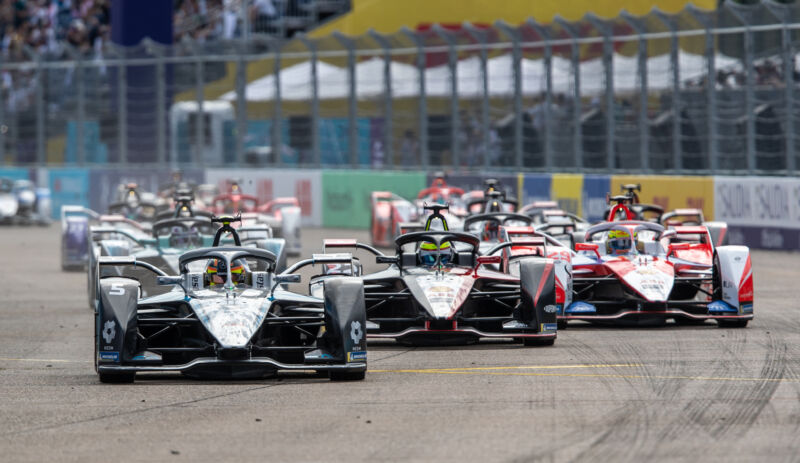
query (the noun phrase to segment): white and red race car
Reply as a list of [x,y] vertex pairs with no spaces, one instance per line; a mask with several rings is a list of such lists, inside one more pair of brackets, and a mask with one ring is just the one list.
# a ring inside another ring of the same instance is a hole
[[635,325],[660,324],[669,318],[680,324],[692,324],[714,319],[722,327],[745,327],[753,317],[753,279],[749,248],[742,246],[715,246],[707,226],[675,226],[669,229],[655,223],[633,220],[600,223],[586,230],[585,243],[575,243],[576,255],[572,256],[573,288],[573,300],[559,315],[560,321],[581,320],[597,322],[631,323]]

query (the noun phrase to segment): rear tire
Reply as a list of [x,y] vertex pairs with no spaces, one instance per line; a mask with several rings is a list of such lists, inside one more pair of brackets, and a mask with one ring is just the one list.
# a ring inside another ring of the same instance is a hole
[[553,338],[544,339],[534,338],[523,338],[523,345],[526,347],[552,346],[554,345],[555,339]]
[[135,376],[135,372],[130,373],[126,372],[124,373],[98,373],[99,378],[102,383],[116,384],[133,383]]
[[356,372],[348,371],[330,371],[329,376],[331,381],[356,381],[365,379],[366,371],[360,371]]
[[718,320],[718,326],[721,328],[745,328],[750,320]]
[[673,319],[676,325],[683,326],[697,326],[705,324],[705,320],[699,319],[694,319],[682,317],[676,317]]
[[568,324],[566,320],[561,319],[557,321],[557,329],[559,330],[563,330],[567,329]]

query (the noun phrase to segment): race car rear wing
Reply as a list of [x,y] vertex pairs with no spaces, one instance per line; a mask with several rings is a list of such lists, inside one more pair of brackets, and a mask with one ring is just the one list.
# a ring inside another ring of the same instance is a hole
[[128,230],[120,229],[110,226],[93,226],[89,228],[91,236],[95,239],[95,235],[110,234],[114,234],[121,235],[140,245],[153,245],[157,244],[157,240],[154,238],[147,238],[137,237]]
[[61,221],[64,222],[68,217],[75,216],[87,216],[92,219],[96,220],[100,218],[100,214],[88,208],[81,206],[64,205],[61,209]]
[[377,256],[382,256],[385,254],[373,247],[359,242],[355,239],[325,239],[323,242],[323,248],[326,253],[328,248],[336,248],[363,249]]

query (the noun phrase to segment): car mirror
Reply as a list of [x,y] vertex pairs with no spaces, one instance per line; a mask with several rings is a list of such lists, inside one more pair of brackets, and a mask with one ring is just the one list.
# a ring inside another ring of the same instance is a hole
[[477,266],[486,265],[497,264],[501,264],[502,260],[501,256],[478,256],[477,259]]
[[599,246],[595,243],[575,243],[575,250],[579,252],[583,251],[590,252],[594,252],[600,258],[599,251]]
[[161,286],[167,286],[178,285],[183,283],[183,278],[179,276],[157,276],[157,284]]
[[668,251],[667,256],[674,254],[676,251],[687,250],[690,248],[690,243],[673,243],[668,245]]
[[275,276],[275,284],[300,283],[301,281],[301,275],[297,274],[282,274]]
[[392,264],[397,265],[399,262],[399,258],[396,256],[376,256],[376,263],[379,264]]

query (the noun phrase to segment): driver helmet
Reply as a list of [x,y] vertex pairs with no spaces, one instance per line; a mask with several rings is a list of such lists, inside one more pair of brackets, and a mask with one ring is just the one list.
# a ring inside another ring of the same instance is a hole
[[627,254],[630,252],[632,241],[630,233],[625,230],[609,230],[608,237],[606,243],[606,250],[608,255],[620,255]]
[[453,250],[449,241],[447,241],[442,243],[438,249],[435,243],[429,242],[421,242],[419,253],[421,263],[426,266],[432,266],[436,264],[438,258],[440,265],[446,265],[450,264],[452,260]]
[[499,222],[494,220],[487,220],[485,223],[483,232],[482,241],[492,241],[498,239],[499,231]]
[[[206,270],[206,282],[208,286],[213,286],[226,283],[226,264],[224,260],[218,259],[211,259],[207,265]],[[235,286],[245,282],[245,272],[244,266],[240,260],[235,260],[232,264],[231,271],[232,282]]]

